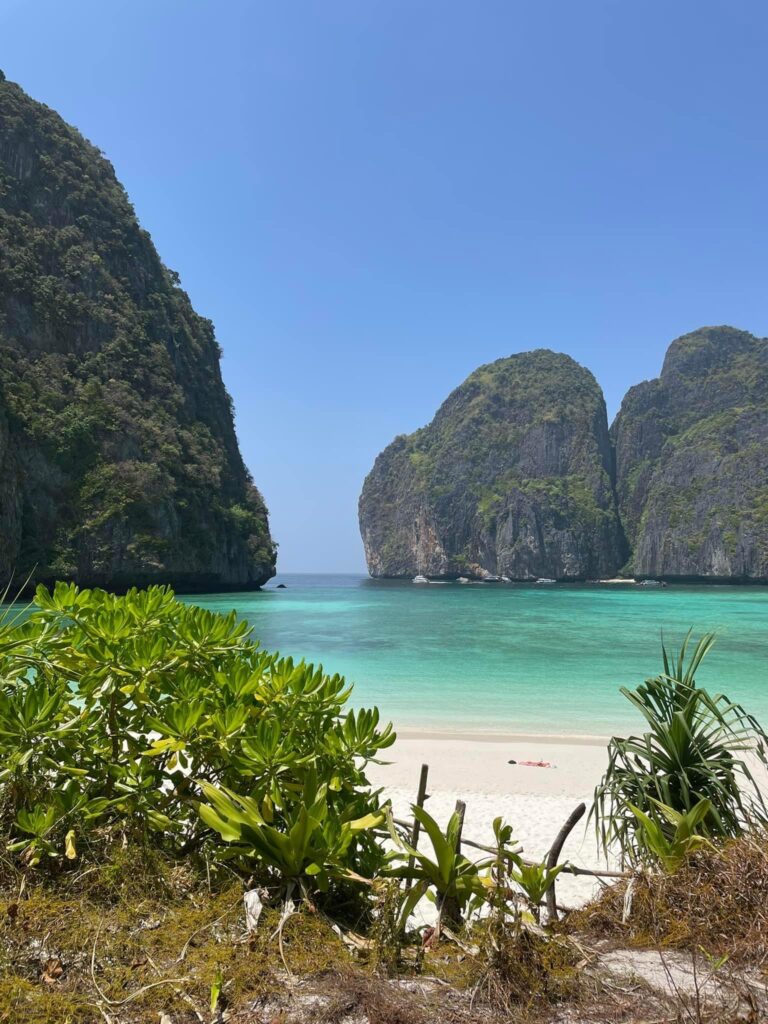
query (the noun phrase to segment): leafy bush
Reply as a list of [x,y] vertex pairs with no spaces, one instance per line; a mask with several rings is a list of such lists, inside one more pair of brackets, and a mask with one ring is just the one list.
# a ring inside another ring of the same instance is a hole
[[402,931],[418,901],[426,895],[434,898],[439,911],[438,929],[443,922],[452,927],[460,926],[487,906],[496,913],[504,928],[509,918],[516,933],[526,921],[518,905],[521,897],[528,909],[528,921],[539,921],[541,902],[564,866],[547,867],[545,863],[531,863],[523,860],[512,837],[512,828],[499,817],[493,821],[495,848],[483,848],[493,855],[474,861],[460,853],[460,837],[461,820],[458,812],[453,812],[444,833],[433,818],[421,807],[413,804],[412,812],[431,841],[434,858],[415,848],[397,834],[390,819],[390,832],[399,849],[390,854],[390,861],[406,860],[402,865],[386,870],[387,876],[406,880],[414,885],[404,896],[400,910],[399,924]]
[[526,864],[517,856],[515,860],[517,866],[510,874],[511,879],[518,885],[525,895],[533,916],[537,922],[540,917],[540,908],[542,901],[565,865],[558,865],[550,868],[544,863]]
[[705,837],[697,833],[697,829],[711,811],[710,800],[703,799],[691,810],[682,814],[661,803],[654,801],[661,813],[674,828],[674,834],[669,839],[659,824],[639,809],[630,804],[630,808],[642,826],[642,833],[639,839],[648,855],[657,861],[666,872],[673,873],[678,870],[690,854],[706,845],[711,845]]
[[236,850],[265,864],[290,888],[297,885],[306,896],[308,882],[313,879],[321,891],[327,890],[331,877],[360,880],[358,875],[348,867],[350,849],[357,837],[383,823],[385,819],[383,812],[371,812],[354,819],[354,802],[350,801],[341,813],[333,813],[330,807],[328,784],[318,786],[314,770],[307,773],[303,789],[296,800],[285,809],[282,829],[266,822],[258,801],[216,787],[204,781],[200,783],[209,804],[200,805],[200,813],[205,823],[219,833],[226,842],[237,844]]
[[707,813],[698,824],[699,832],[712,837],[738,836],[748,827],[765,821],[768,811],[760,790],[743,755],[751,755],[768,766],[765,747],[768,737],[754,717],[722,694],[713,695],[696,684],[695,673],[714,642],[713,634],[703,635],[688,658],[689,634],[673,661],[662,644],[663,673],[642,683],[636,690],[620,690],[645,718],[649,729],[640,736],[612,739],[609,745],[609,765],[596,791],[592,811],[599,838],[605,849],[616,843],[624,860],[634,861],[648,849],[643,838],[650,833],[638,810],[652,821],[668,841],[674,841],[677,822],[665,809],[683,817],[707,800]]
[[[119,596],[59,583],[52,593],[40,586],[25,621],[8,616],[0,627],[0,816],[16,847],[29,864],[86,850],[94,857],[116,842],[151,844],[177,856],[199,849],[212,834],[198,812],[200,782],[209,796],[216,790],[244,792],[249,803],[261,837],[289,834],[299,821],[323,804],[322,833],[334,850],[330,863],[346,861],[365,870],[372,848],[349,824],[379,809],[365,774],[365,766],[395,739],[390,725],[380,730],[377,710],[345,711],[350,689],[342,677],[259,650],[244,622],[179,602],[169,588],[156,587]],[[266,845],[252,844],[267,865]]]

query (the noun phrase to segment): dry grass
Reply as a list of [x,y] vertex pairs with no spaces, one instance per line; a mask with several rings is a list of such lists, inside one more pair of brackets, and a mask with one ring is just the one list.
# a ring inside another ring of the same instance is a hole
[[621,923],[627,882],[612,887],[585,909],[571,915],[567,925],[600,937],[609,936],[618,942],[639,947],[679,949],[702,953],[709,957],[727,957],[731,963],[765,968],[768,963],[768,837],[747,836],[728,842],[716,850],[701,850],[674,875],[640,875],[633,883],[631,912],[626,923]]
[[[0,882],[0,1024],[156,1024],[164,1012],[176,1024],[211,1022],[211,986],[219,975],[231,1024],[474,1024],[635,1021],[644,1019],[675,1020],[676,1010],[656,994],[601,976],[583,933],[613,937],[614,944],[679,949],[729,957],[734,964],[768,965],[768,843],[745,839],[696,857],[675,877],[642,877],[636,884],[632,914],[626,926],[621,923],[625,886],[616,886],[584,911],[572,915],[553,938],[530,933],[478,931],[458,942],[402,945],[385,913],[368,934],[373,945],[353,955],[319,912],[301,911],[289,919],[284,932],[284,962],[273,937],[280,908],[267,906],[256,936],[244,934],[243,882],[227,875],[209,886],[206,873],[164,861],[155,854],[123,853],[108,864],[34,881],[11,871]],[[388,906],[392,893],[382,893],[380,911]]]
[[584,950],[568,936],[561,935],[548,938],[523,930],[520,934],[496,937],[492,947],[486,946],[483,952],[481,973],[475,988],[475,1001],[509,1013],[517,1009],[540,1011],[563,1002],[578,1003],[583,995],[581,968],[586,965]]

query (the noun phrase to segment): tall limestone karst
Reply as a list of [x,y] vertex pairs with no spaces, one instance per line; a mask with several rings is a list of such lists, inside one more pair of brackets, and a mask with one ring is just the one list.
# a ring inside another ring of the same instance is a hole
[[618,500],[624,528],[634,551],[628,567],[638,576],[748,581],[768,579],[768,341],[729,326],[703,328],[675,340],[668,349],[660,377],[629,389],[612,429],[616,450]]
[[364,484],[359,504],[360,524],[370,575],[390,577],[482,575],[490,573],[520,580],[535,577],[581,579],[613,573],[627,557],[617,513],[612,478],[612,455],[602,391],[590,372],[565,355],[539,350],[512,356],[479,368],[447,398],[429,425],[408,436],[398,437],[379,455]]
[[0,79],[0,578],[66,579],[117,588],[163,581],[187,590],[256,587],[274,575],[275,553],[264,504],[241,459],[234,430],[232,408],[219,371],[220,351],[210,322],[196,314],[175,275],[164,267],[107,160],[51,109],[30,99],[18,86]]

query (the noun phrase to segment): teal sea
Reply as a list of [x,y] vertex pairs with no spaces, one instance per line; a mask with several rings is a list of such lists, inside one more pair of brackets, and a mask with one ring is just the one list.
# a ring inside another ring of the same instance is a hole
[[718,632],[718,641],[700,674],[700,682],[743,703],[768,726],[768,587],[671,586],[664,590],[622,586],[414,585],[408,582],[371,580],[361,576],[282,575],[261,592],[189,598],[219,612],[233,609],[251,624],[263,647],[320,664],[355,683],[354,704],[375,705],[401,728],[511,733],[606,734],[641,724],[618,688],[632,686],[660,669],[660,633],[673,645],[689,630]]

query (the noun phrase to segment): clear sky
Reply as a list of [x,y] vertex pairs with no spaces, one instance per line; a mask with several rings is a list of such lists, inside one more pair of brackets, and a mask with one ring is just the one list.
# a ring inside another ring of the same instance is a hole
[[108,155],[166,263],[179,272],[196,308],[215,322],[243,454],[269,505],[283,571],[357,571],[364,565],[355,512],[361,483],[376,455],[394,436],[426,423],[447,393],[480,363],[542,345],[566,352],[590,368],[602,383],[611,416],[629,385],[657,374],[668,342],[699,325],[727,323],[768,335],[768,6],[762,1],[716,0],[527,0],[272,0],[0,0],[0,67],[33,96],[55,108]]

